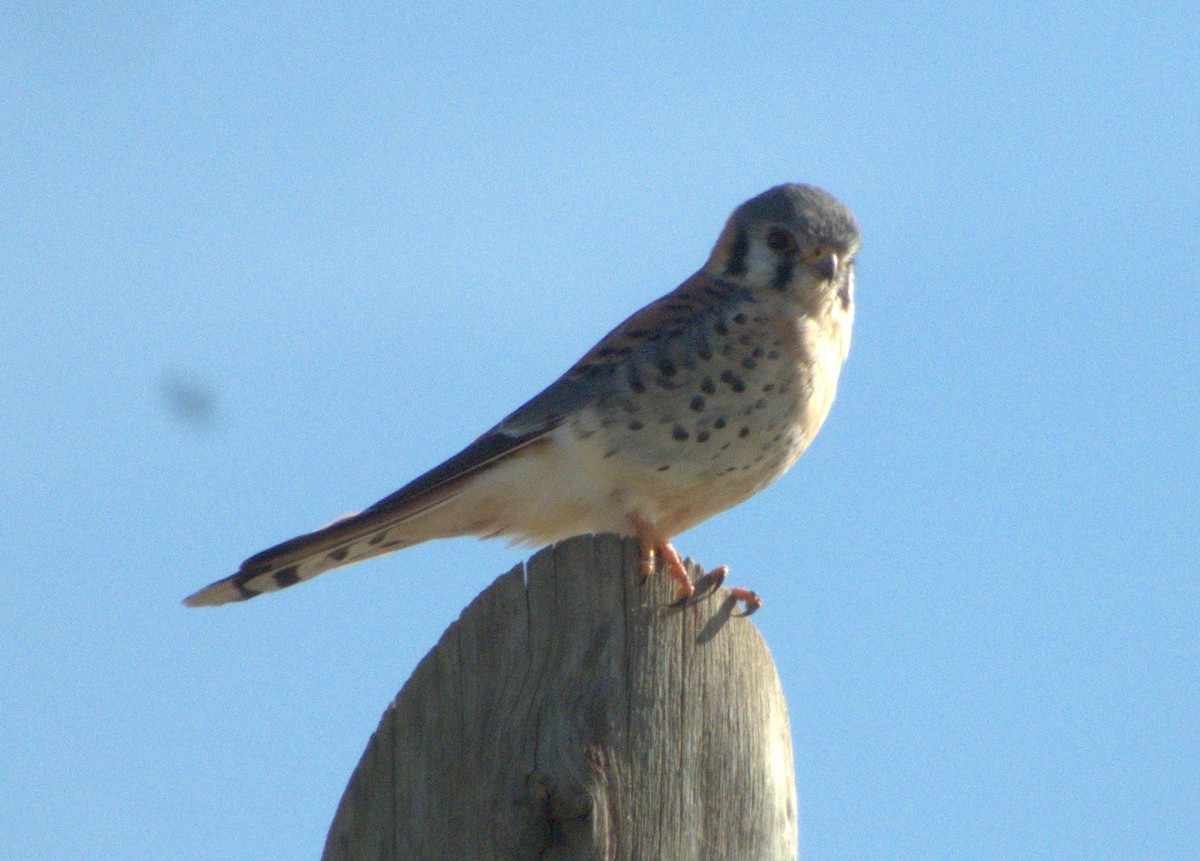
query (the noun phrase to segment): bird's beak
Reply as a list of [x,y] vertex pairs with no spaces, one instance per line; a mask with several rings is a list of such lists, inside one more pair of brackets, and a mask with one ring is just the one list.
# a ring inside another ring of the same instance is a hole
[[822,255],[812,262],[812,266],[825,280],[832,281],[838,273],[840,262],[837,254],[831,252]]

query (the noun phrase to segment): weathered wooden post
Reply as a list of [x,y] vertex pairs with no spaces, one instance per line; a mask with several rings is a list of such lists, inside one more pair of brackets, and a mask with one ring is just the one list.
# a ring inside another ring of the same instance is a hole
[[544,550],[494,583],[471,604],[418,666],[382,719],[343,795],[322,855],[328,861],[392,859],[627,859],[631,861],[747,861],[796,858],[797,806],[786,704],[767,648],[749,621],[731,616],[733,601],[724,591],[687,610],[670,609],[672,587],[660,576],[641,581],[636,542],[608,536],[582,536]]

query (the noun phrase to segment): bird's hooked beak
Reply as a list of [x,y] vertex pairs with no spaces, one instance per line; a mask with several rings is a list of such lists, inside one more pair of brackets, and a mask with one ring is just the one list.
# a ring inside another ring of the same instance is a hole
[[811,265],[813,269],[827,281],[832,281],[838,273],[841,262],[837,254],[829,251],[814,259]]

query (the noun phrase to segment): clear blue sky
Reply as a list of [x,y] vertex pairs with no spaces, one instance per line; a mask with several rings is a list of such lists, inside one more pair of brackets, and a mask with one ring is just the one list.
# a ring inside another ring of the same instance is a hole
[[779,181],[812,181],[848,202],[863,225],[855,341],[832,416],[809,454],[770,491],[680,537],[678,547],[766,596],[756,623],[774,652],[791,709],[805,859],[1192,859],[1200,856],[1200,278],[1200,13],[1194,3],[892,4],[723,6],[692,2],[657,8],[459,5],[400,11],[18,3],[0,13],[0,533],[8,556],[0,588],[0,855],[15,858],[263,859],[316,857],[346,781],[385,707],[448,622],[523,552],[469,540],[435,543],[328,575],[285,593],[217,611],[186,611],[178,601],[261,548],[372,502],[449,455],[549,382],[612,326],[698,268],[732,207]]

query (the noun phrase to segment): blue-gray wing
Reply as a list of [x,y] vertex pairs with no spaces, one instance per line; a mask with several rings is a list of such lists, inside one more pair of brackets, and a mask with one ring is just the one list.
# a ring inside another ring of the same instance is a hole
[[[674,374],[670,353],[683,334],[690,332],[712,307],[739,296],[740,290],[700,272],[671,293],[631,316],[603,339],[559,379],[454,456],[363,511],[260,552],[243,562],[238,572],[201,590],[184,602],[196,606],[245,599],[307,580],[326,570],[401,548],[406,543],[389,532],[390,528],[439,506],[457,494],[467,480],[547,437],[578,411],[641,391],[639,368],[649,366],[650,373]],[[660,384],[670,389],[669,380]]]
[[184,601],[190,606],[204,606],[244,600],[269,591],[275,591],[315,577],[322,572],[408,546],[402,535],[391,529],[446,502],[458,494],[465,481],[540,440],[557,428],[571,411],[583,405],[585,388],[576,380],[560,379],[453,457],[363,511],[341,519],[321,529],[285,541],[246,559],[235,573],[200,590]]
[[540,440],[560,426],[566,417],[589,403],[588,388],[577,378],[562,377],[515,411],[460,452],[364,511],[362,515],[385,512],[400,513],[428,494],[455,485]]

